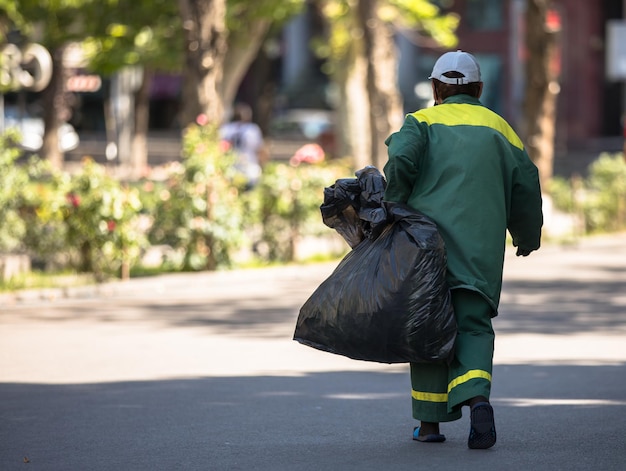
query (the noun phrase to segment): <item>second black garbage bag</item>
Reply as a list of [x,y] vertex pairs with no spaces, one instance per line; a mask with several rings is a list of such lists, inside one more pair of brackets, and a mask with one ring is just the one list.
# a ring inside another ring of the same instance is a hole
[[[404,205],[387,206],[382,201],[385,180],[375,168],[369,167],[358,172],[355,181],[337,180],[333,192],[339,184],[342,192],[347,188],[345,199],[336,198],[334,210],[326,192],[322,211],[324,222],[336,229],[353,248],[344,258],[333,272],[314,292],[301,308],[293,338],[303,344],[322,350],[360,360],[388,363],[448,361],[453,353],[456,334],[456,324],[449,291],[445,278],[446,272],[445,246],[434,222],[422,214]],[[331,212],[333,219],[331,225],[326,222]]]

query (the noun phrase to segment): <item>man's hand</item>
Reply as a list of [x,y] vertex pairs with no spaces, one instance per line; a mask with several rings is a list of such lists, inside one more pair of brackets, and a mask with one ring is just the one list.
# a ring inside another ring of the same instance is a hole
[[518,247],[516,252],[516,256],[521,256],[525,257],[529,255],[532,251],[532,250],[523,249],[519,247]]

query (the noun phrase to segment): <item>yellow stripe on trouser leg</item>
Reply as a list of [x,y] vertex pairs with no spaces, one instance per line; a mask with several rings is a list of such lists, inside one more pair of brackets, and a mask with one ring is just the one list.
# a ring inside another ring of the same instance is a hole
[[477,378],[481,378],[485,379],[490,382],[492,377],[490,373],[486,371],[478,370],[472,370],[462,375],[457,377],[449,383],[448,388],[448,393],[455,387],[468,381]]
[[472,397],[483,396],[489,398],[490,394],[494,337],[491,321],[492,308],[478,293],[462,289],[452,290],[452,298],[458,325],[458,331],[455,348],[455,356],[450,365],[445,363],[411,364],[412,402],[413,417],[421,421],[434,422],[448,422],[461,418],[461,406]]
[[452,291],[452,300],[457,318],[458,330],[455,346],[455,356],[450,366],[449,372],[448,395],[448,406],[449,410],[459,409],[465,403],[471,399],[478,396],[490,397],[492,374],[492,366],[494,347],[494,334],[491,321],[492,309],[489,304],[479,293],[462,289]]
[[456,420],[460,418],[461,414],[460,410],[450,414],[448,412],[448,394],[447,390],[448,380],[448,367],[446,363],[410,363],[412,390],[412,407],[413,417],[419,420],[429,422],[444,422]]
[[418,391],[412,390],[412,398],[419,401],[432,402],[438,402],[447,403],[448,399],[448,394],[440,393],[434,393]]

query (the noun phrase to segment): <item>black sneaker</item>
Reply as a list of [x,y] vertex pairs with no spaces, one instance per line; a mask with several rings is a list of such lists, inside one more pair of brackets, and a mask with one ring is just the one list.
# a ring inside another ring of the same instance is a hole
[[471,449],[486,449],[492,447],[496,442],[496,434],[493,408],[488,402],[482,402],[474,405],[471,409],[471,426],[468,441],[468,447]]

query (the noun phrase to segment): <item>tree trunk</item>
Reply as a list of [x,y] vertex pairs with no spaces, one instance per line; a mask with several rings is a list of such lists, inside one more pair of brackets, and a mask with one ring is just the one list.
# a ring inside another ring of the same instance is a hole
[[[350,23],[349,30],[353,31],[352,37],[344,56],[337,63],[332,79],[337,86],[339,97],[336,110],[336,132],[339,133],[337,141],[338,146],[337,153],[339,157],[352,157],[354,168],[359,169],[372,164],[370,130],[371,122],[370,117],[370,104],[367,89],[367,75],[368,67],[365,47],[356,9],[350,8],[349,17],[346,21]],[[334,25],[330,24],[331,30]]]
[[63,56],[65,51],[65,47],[59,47],[52,51],[52,74],[50,82],[47,88],[42,92],[44,132],[42,149],[41,150],[41,157],[49,161],[54,168],[59,169],[63,168],[64,158],[64,153],[60,150],[59,135],[59,129],[62,122],[69,120],[71,113],[66,98],[66,93],[67,72],[63,64]]
[[271,24],[270,20],[259,20],[252,22],[247,30],[229,34],[228,47],[224,60],[223,77],[221,81],[218,85],[218,92],[223,102],[225,108],[230,108],[235,100],[238,89],[245,75],[256,58]]
[[339,85],[340,97],[337,113],[337,122],[342,124],[338,126],[337,132],[342,132],[339,141],[340,146],[339,151],[339,156],[352,156],[355,168],[359,169],[371,164],[371,134],[370,105],[366,87],[367,61],[361,50],[361,45],[355,40],[352,49],[345,59],[345,69],[337,77]]
[[255,80],[254,103],[251,103],[253,110],[253,114],[256,118],[255,122],[259,125],[264,136],[270,135],[270,125],[273,114],[274,108],[276,89],[277,84],[272,75],[272,64],[270,59],[264,51],[260,50],[257,57],[251,66],[250,71],[254,74]]
[[179,5],[185,37],[185,52],[186,56],[183,71],[184,78],[182,96],[181,124],[183,128],[193,123],[199,114],[206,114],[210,122],[217,124],[221,123],[223,112],[223,102],[217,90],[222,79],[224,57],[227,49],[227,31],[225,22],[226,6],[225,0],[179,0]]
[[546,189],[553,175],[556,109],[559,90],[557,65],[558,57],[558,32],[548,28],[546,20],[550,4],[550,0],[528,0],[526,16],[526,43],[528,58],[526,69],[526,85],[523,133],[529,155],[538,168],[542,187]]
[[392,30],[378,15],[379,0],[358,0],[358,15],[359,25],[363,32],[364,50],[367,61],[367,92],[370,105],[370,128],[371,150],[370,159],[372,164],[378,168],[382,168],[387,159],[387,150],[385,141],[392,132],[398,129],[402,123],[402,105],[398,91],[397,68],[398,59]]
[[135,114],[134,133],[132,141],[131,164],[131,171],[130,178],[137,179],[146,175],[148,168],[148,157],[147,138],[149,126],[149,112],[150,108],[149,99],[149,93],[153,75],[151,70],[144,68],[142,78],[141,84],[135,95]]

